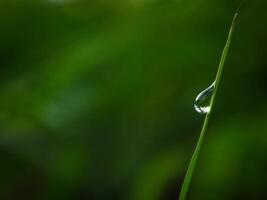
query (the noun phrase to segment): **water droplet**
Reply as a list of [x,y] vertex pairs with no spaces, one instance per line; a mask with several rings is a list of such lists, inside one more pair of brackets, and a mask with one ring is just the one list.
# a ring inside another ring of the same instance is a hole
[[213,82],[213,84],[206,89],[199,93],[195,100],[194,106],[196,111],[201,114],[206,114],[210,112],[210,107],[211,99],[215,86],[215,82]]

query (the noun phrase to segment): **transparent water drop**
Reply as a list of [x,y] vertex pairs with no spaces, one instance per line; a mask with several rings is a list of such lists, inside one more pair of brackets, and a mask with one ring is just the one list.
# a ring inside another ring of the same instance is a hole
[[206,114],[210,112],[210,108],[211,98],[212,97],[215,86],[215,82],[213,82],[213,84],[206,89],[199,93],[195,100],[194,107],[197,112],[201,114]]

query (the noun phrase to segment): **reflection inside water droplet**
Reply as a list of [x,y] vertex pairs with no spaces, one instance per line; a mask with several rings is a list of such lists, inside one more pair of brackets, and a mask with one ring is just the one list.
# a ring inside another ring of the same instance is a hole
[[213,84],[206,89],[199,93],[195,100],[194,106],[196,111],[201,114],[206,114],[210,112],[210,107],[211,99],[215,86],[215,81]]

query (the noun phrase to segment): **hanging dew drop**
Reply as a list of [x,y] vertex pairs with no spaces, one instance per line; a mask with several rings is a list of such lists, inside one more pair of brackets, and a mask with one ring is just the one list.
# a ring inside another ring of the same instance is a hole
[[201,114],[206,114],[210,112],[210,107],[211,99],[214,91],[215,85],[215,81],[213,84],[206,89],[199,93],[195,100],[194,106],[196,111]]

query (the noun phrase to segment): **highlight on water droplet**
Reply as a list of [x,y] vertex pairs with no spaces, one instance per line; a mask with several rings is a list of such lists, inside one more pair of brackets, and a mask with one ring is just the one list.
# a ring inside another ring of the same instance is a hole
[[201,114],[206,114],[210,112],[210,106],[211,100],[215,86],[215,82],[213,82],[213,84],[206,89],[199,93],[195,100],[194,107],[197,112]]

